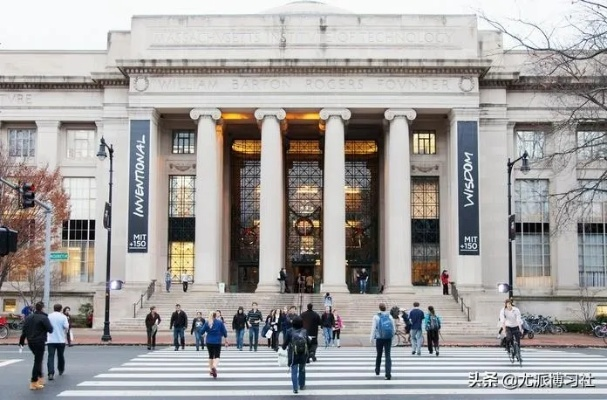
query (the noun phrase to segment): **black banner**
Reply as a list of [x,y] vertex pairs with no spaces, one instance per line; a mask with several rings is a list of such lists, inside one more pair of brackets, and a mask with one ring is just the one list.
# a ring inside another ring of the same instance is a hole
[[130,156],[129,179],[128,231],[128,253],[147,253],[148,249],[148,220],[149,198],[149,176],[150,168],[149,164],[150,158],[149,152],[150,148],[150,120],[132,120],[130,127],[130,145],[129,152]]
[[457,121],[457,145],[458,149],[457,156],[458,160],[457,164],[458,170],[458,213],[459,235],[459,255],[472,255],[476,256],[480,255],[479,205],[478,152],[478,123],[475,121]]

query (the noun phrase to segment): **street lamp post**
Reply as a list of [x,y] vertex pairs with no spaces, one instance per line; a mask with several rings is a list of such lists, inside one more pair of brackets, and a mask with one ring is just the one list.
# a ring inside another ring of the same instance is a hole
[[111,231],[112,209],[112,197],[113,175],[113,156],[114,152],[113,145],[108,145],[102,136],[100,143],[99,149],[97,156],[100,161],[104,161],[107,157],[107,153],[109,153],[110,166],[109,173],[109,188],[108,205],[106,205],[104,213],[104,224],[107,230],[106,278],[105,283],[105,309],[103,333],[101,340],[104,342],[108,342],[112,340],[110,333],[110,289],[111,261]]
[[514,165],[519,161],[523,161],[519,171],[525,174],[530,171],[530,168],[528,159],[529,157],[526,150],[523,155],[513,161],[509,158],[507,163],[508,183],[508,236],[509,240],[508,251],[508,286],[509,298],[512,299],[513,295],[513,258],[512,243],[515,239],[516,235],[514,228],[515,221],[512,212],[512,192],[511,188],[512,184],[511,179],[512,172]]

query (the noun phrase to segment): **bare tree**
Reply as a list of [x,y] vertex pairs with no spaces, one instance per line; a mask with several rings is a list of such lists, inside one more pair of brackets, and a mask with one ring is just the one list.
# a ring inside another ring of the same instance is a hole
[[[3,225],[10,227],[18,232],[18,248],[16,252],[0,258],[0,290],[7,279],[14,281],[28,281],[31,272],[44,265],[45,247],[45,215],[44,210],[37,206],[25,209],[20,207],[20,196],[16,191],[2,184],[0,188],[0,217]],[[53,207],[52,222],[53,239],[52,248],[58,248],[61,244],[61,230],[63,222],[69,219],[69,206],[68,197],[62,185],[62,177],[58,168],[50,171],[48,167],[43,168],[35,167],[22,162],[16,162],[0,145],[0,176],[15,183],[32,183],[36,190],[36,198],[51,203]]]
[[[540,161],[540,165],[561,173],[567,170],[577,170],[578,178],[582,184],[551,195],[551,202],[555,205],[557,226],[574,224],[582,217],[596,212],[596,203],[607,203],[607,0],[573,0],[571,8],[559,26],[546,27],[530,20],[519,19],[502,21],[482,15],[483,19],[515,44],[513,50],[525,50],[528,57],[522,76],[512,85],[532,89],[549,95],[550,107],[555,111],[555,121],[550,128],[552,150]],[[577,132],[577,137],[572,137],[572,132]]]
[[[32,268],[24,272],[26,280],[12,281],[11,285],[15,291],[16,290],[20,298],[23,300],[26,305],[32,305],[43,299],[44,285],[44,267],[39,267],[37,268]],[[51,282],[50,291],[57,290],[61,282],[61,271],[55,267],[51,269]]]

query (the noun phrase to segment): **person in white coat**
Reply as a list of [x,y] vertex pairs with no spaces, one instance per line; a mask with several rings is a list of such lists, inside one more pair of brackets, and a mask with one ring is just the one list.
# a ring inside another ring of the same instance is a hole
[[65,359],[64,355],[67,338],[67,333],[69,329],[69,322],[67,317],[62,313],[62,304],[55,304],[53,308],[54,312],[48,315],[48,317],[53,328],[52,333],[47,333],[48,361],[47,359],[48,379],[50,380],[54,380],[55,370],[55,353],[57,354],[58,364],[58,370],[60,377],[65,372]]

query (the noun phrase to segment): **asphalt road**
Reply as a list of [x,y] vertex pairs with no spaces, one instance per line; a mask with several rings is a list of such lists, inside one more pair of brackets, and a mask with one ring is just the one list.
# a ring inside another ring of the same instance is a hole
[[[319,349],[319,361],[308,368],[307,388],[295,396],[307,399],[325,399],[329,397],[388,400],[405,399],[438,399],[514,399],[607,399],[607,349],[524,349],[524,367],[520,370],[510,365],[505,354],[496,349],[478,348],[442,349],[440,357],[429,355],[425,349],[421,357],[411,355],[408,348],[393,349],[393,381],[384,381],[383,376],[375,377],[373,371],[374,350],[370,349]],[[183,397],[237,399],[252,397],[279,399],[292,399],[289,376],[277,366],[275,353],[263,347],[258,353],[238,352],[233,348],[223,353],[217,381],[209,379],[206,369],[206,353],[197,353],[190,348],[176,353],[166,346],[151,354],[145,347],[127,346],[122,347],[80,346],[66,349],[67,362],[65,375],[47,383],[43,391],[30,391],[28,387],[33,355],[26,349],[20,354],[16,346],[2,346],[0,350],[0,400],[11,400],[81,398],[92,400],[129,398],[139,399]],[[596,379],[594,388],[558,388],[505,390],[500,383],[493,388],[466,388],[470,371],[479,371],[482,379],[490,371],[497,371],[500,379],[512,372],[520,377],[526,374],[533,375],[570,371],[593,373]]]

